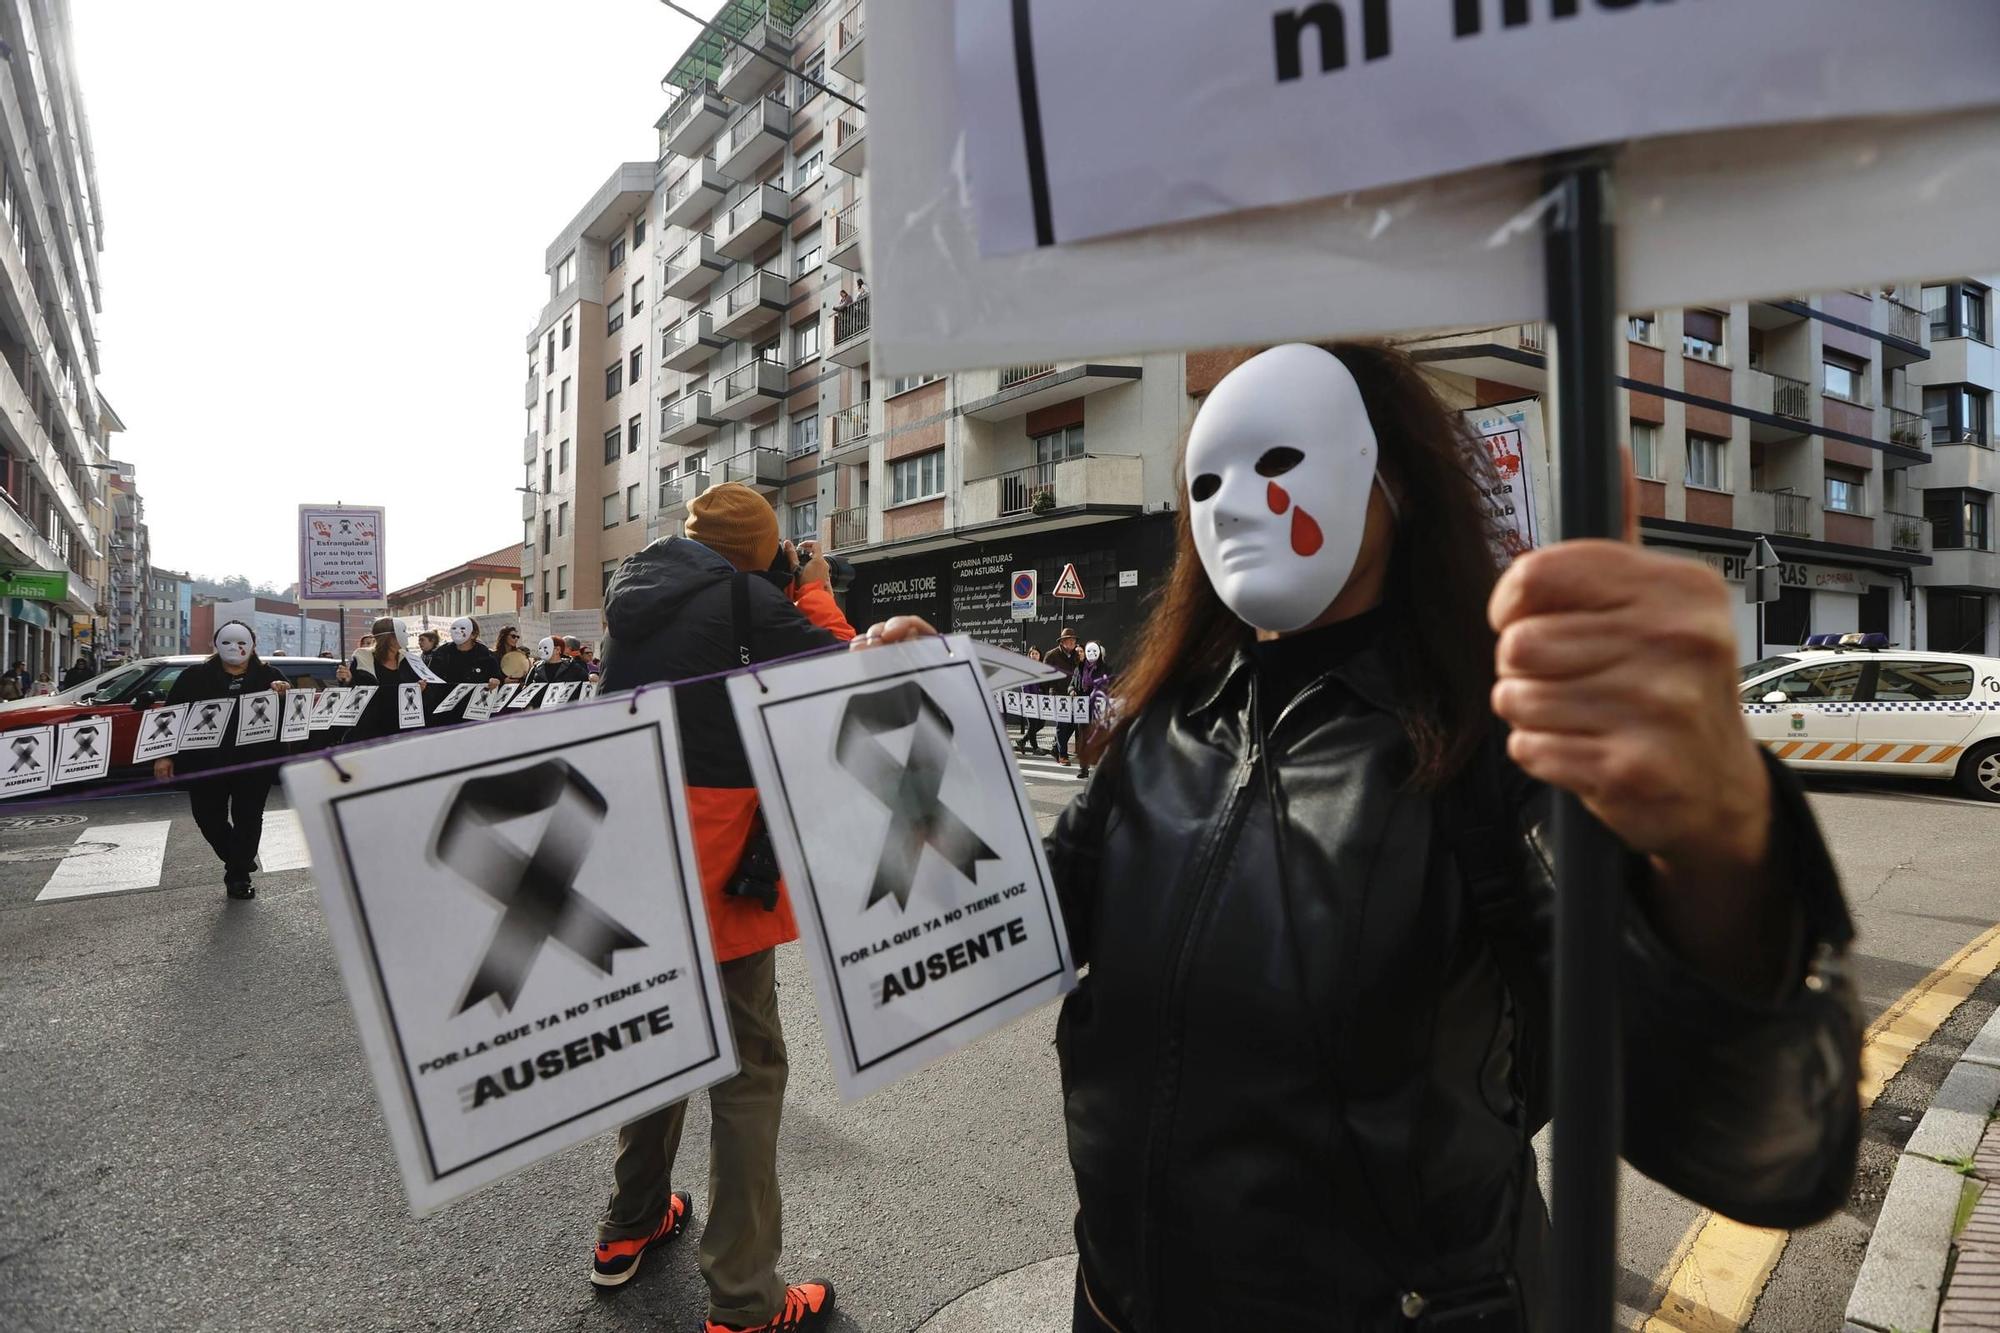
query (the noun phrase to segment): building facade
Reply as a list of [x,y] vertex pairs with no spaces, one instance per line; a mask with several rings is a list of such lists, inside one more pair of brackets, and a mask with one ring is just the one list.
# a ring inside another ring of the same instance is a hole
[[95,383],[100,367],[96,320],[101,310],[98,267],[102,216],[89,129],[71,55],[68,0],[0,0],[0,37],[13,54],[0,68],[0,214],[6,222],[0,245],[0,414],[0,567],[66,576],[66,591],[59,597],[7,597],[0,601],[0,658],[57,674],[74,655],[78,617],[91,622],[108,598],[93,577],[102,528],[95,513],[108,463],[103,444],[107,428]]
[[[260,656],[335,657],[341,654],[342,632],[338,609],[328,608],[305,609],[293,602],[261,596],[224,600],[204,596],[192,599],[188,652],[210,653],[216,628],[234,619],[251,627]],[[348,645],[358,642],[358,635],[349,634]],[[372,618],[374,611],[361,613]]]
[[144,503],[136,484],[136,469],[130,464],[113,460],[114,471],[105,473],[112,524],[108,561],[110,590],[103,624],[107,631],[99,650],[100,661],[140,656],[144,653],[143,606],[151,568],[149,531],[144,515]]
[[[193,590],[192,580],[186,573],[154,568],[148,572],[147,594],[143,616],[143,656],[165,656],[192,651],[189,640]],[[203,643],[201,649],[207,651],[209,644]]]
[[524,585],[520,546],[512,544],[437,574],[415,585],[389,593],[389,615],[414,621],[424,628],[443,625],[460,616],[483,618],[515,615],[521,610]]
[[1977,279],[1963,277],[1926,283],[1921,294],[1933,356],[1910,369],[1910,382],[1920,391],[1931,460],[1910,470],[1911,481],[1922,491],[1924,515],[1930,526],[1932,565],[1917,572],[1927,647],[2000,655],[2000,556],[1995,547],[1995,493],[2000,491],[2000,464],[1995,454],[1994,393],[2000,386],[2000,359],[1994,348],[1994,276]]

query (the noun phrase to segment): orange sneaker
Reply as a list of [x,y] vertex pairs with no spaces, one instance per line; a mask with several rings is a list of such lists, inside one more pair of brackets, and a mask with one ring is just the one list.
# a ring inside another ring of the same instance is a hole
[[710,1321],[706,1323],[706,1333],[797,1333],[822,1328],[830,1317],[835,1303],[835,1293],[831,1284],[823,1281],[813,1281],[788,1286],[783,1307],[771,1321],[752,1326],[738,1327]]
[[620,1287],[634,1276],[644,1253],[655,1244],[670,1241],[681,1232],[691,1212],[691,1196],[685,1191],[674,1193],[660,1225],[650,1236],[596,1244],[590,1281],[600,1287]]

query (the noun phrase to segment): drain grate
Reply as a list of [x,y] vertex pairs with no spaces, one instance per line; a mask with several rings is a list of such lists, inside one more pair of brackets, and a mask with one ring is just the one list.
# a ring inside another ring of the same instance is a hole
[[53,844],[0,850],[0,863],[14,863],[55,861],[77,856],[86,856],[99,854],[116,849],[117,843],[79,841],[72,844]]
[[0,832],[16,832],[71,827],[87,822],[86,816],[70,813],[0,818]]

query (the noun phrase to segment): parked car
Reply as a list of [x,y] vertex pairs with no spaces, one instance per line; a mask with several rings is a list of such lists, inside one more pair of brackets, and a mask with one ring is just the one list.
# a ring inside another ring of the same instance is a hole
[[1898,649],[1881,634],[1816,635],[1803,650],[1769,658],[1742,668],[1741,707],[1752,736],[1787,763],[1803,770],[1858,774],[1875,773],[1954,779],[1969,796],[2000,803],[2000,658]]
[[[89,680],[54,695],[0,703],[0,734],[31,727],[52,726],[86,717],[108,717],[112,730],[111,768],[115,778],[132,768],[132,751],[140,726],[139,714],[153,704],[163,702],[182,670],[207,659],[193,654],[132,660],[103,672]],[[268,657],[263,659],[283,674],[295,686],[316,689],[332,686],[338,662],[326,658]]]

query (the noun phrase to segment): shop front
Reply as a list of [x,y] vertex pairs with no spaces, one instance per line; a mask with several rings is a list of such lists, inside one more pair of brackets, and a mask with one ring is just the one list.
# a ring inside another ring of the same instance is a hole
[[1762,632],[1759,640],[1759,606],[1744,599],[1751,555],[1749,546],[1689,545],[1661,542],[1649,531],[1647,543],[1670,553],[1698,559],[1722,576],[1733,592],[1731,606],[1741,662],[1747,663],[1800,646],[1809,635],[1856,632],[1885,634],[1898,645],[1912,645],[1912,584],[1909,565],[1892,561],[1881,563],[1839,560],[1818,552],[1804,553],[1779,539],[1774,543],[1781,562],[1772,575],[1779,597],[1762,605]]

